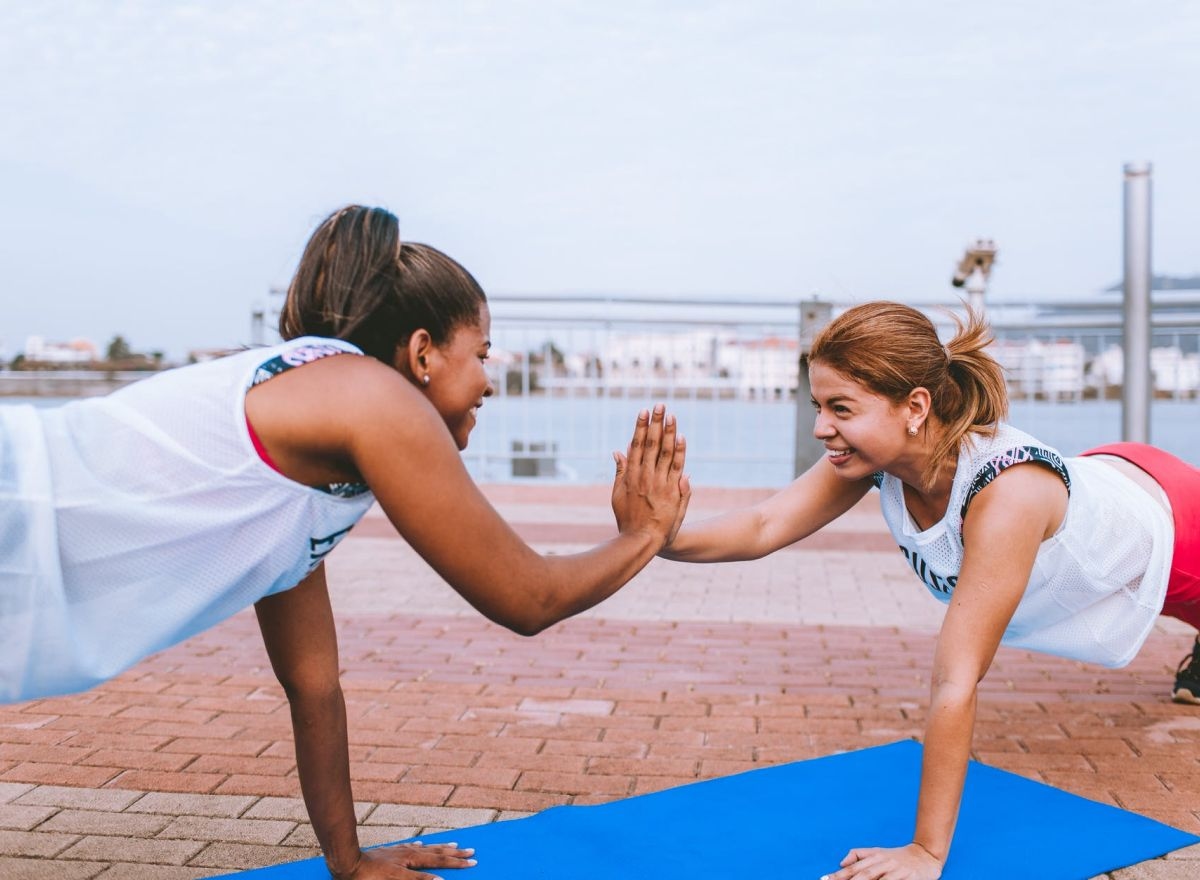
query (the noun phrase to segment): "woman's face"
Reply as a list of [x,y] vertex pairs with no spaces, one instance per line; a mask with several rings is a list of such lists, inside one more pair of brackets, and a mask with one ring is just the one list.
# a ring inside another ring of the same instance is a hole
[[469,436],[477,421],[477,411],[485,399],[493,394],[494,390],[484,365],[490,349],[490,313],[485,303],[481,304],[478,323],[461,325],[454,329],[449,339],[441,346],[433,346],[424,371],[430,378],[428,384],[423,384],[423,375],[417,375],[417,384],[444,420],[460,450],[467,448]]
[[809,364],[809,379],[816,416],[813,436],[825,444],[827,458],[839,476],[848,480],[863,479],[878,471],[891,470],[899,463],[910,464],[920,453],[910,441],[907,428],[916,421],[908,406],[898,405],[868,389],[860,383],[818,361]]

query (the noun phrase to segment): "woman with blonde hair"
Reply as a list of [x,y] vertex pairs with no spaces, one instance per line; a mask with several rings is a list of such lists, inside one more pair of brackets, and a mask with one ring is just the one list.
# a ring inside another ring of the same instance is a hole
[[[1006,423],[1007,397],[1002,367],[986,352],[991,333],[974,312],[945,346],[931,321],[918,310],[893,302],[871,302],[847,310],[819,333],[811,347],[809,374],[816,417],[814,435],[826,445],[826,456],[786,488],[756,505],[682,528],[660,555],[677,561],[710,562],[759,558],[814,533],[855,505],[873,486],[880,490],[882,515],[911,568],[935,597],[948,605],[935,650],[920,792],[913,842],[901,848],[854,848],[827,880],[937,880],[950,848],[964,783],[976,711],[977,689],[1001,643],[1114,667],[1132,660],[1161,613],[1200,627],[1200,470],[1158,449],[1133,443],[1110,443],[1071,459]],[[1200,705],[1200,641],[1179,667],[1173,698]]]

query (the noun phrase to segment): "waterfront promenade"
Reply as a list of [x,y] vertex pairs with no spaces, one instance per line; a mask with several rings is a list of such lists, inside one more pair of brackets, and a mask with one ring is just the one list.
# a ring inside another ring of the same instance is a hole
[[[373,511],[340,546],[327,563],[341,642],[356,794],[364,844],[522,815],[558,804],[596,803],[761,766],[895,741],[921,733],[927,699],[929,662],[942,607],[926,595],[887,536],[873,496],[825,532],[763,561],[695,567],[659,560],[601,607],[527,640],[485,622],[425,566]],[[249,611],[86,694],[0,708],[0,879],[184,880],[316,855],[296,782],[287,706],[268,664]],[[1165,620],[1131,666],[1113,671],[1002,648],[983,688],[974,758],[1200,834],[1200,711],[1166,700],[1175,664],[1189,648],[1188,628]],[[530,484],[485,486],[487,494],[521,534],[544,551],[567,552],[612,534],[606,488]],[[1114,880],[1179,880],[1200,876],[1200,846],[1111,874]],[[757,498],[758,490],[708,490],[697,488],[692,517]],[[754,825],[730,815],[728,840],[754,840]]]

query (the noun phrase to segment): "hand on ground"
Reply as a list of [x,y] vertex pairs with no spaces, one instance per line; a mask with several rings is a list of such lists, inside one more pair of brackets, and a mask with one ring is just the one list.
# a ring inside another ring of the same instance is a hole
[[938,880],[941,876],[943,864],[921,846],[914,843],[900,848],[853,848],[841,862],[842,869],[821,878],[821,880]]
[[476,865],[473,849],[460,849],[455,843],[427,845],[416,842],[364,850],[360,861],[352,872],[335,876],[336,880],[437,880],[438,875],[427,873],[424,869],[459,868],[470,867]]

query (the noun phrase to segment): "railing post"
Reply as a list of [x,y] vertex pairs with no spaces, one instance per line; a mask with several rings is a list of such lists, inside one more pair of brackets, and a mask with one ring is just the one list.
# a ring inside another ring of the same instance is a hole
[[811,389],[808,372],[808,358],[813,340],[819,331],[831,321],[833,304],[816,300],[806,300],[799,303],[799,364],[796,403],[796,423],[794,453],[794,476],[798,477],[825,455],[824,445],[813,436],[813,412],[811,406]]
[[1151,162],[1132,162],[1124,165],[1124,321],[1123,342],[1124,356],[1122,402],[1122,437],[1124,441],[1148,443],[1150,438],[1150,409],[1153,391],[1150,364],[1151,326],[1150,314],[1151,268]]

